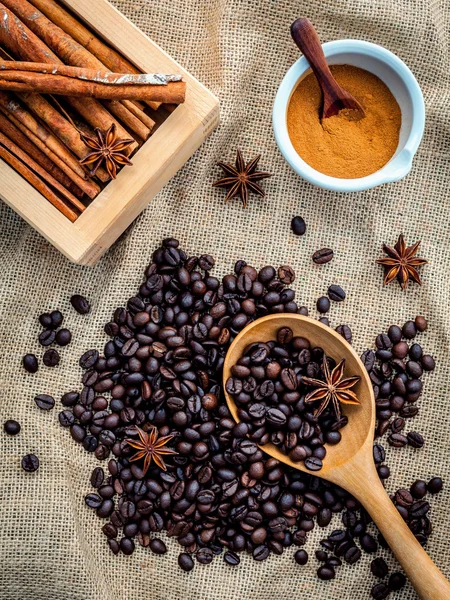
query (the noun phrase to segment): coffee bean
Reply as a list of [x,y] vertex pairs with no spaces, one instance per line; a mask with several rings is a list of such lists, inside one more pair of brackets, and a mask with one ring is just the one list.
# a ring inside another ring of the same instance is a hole
[[178,557],[178,564],[182,570],[186,571],[187,572],[191,571],[194,567],[194,563],[190,555],[186,553],[180,553]]
[[316,306],[318,311],[323,314],[328,312],[330,308],[330,301],[328,297],[324,296],[321,296],[317,301]]
[[259,545],[254,548],[252,553],[254,560],[258,561],[262,561],[267,559],[270,555],[270,551],[268,547],[264,545]]
[[87,299],[81,295],[75,294],[70,299],[70,303],[77,313],[84,315],[89,313],[91,308],[89,303]]
[[403,325],[402,330],[403,337],[407,339],[411,339],[415,337],[417,333],[417,329],[415,323],[412,321],[408,321]]
[[370,565],[371,571],[375,577],[382,579],[388,575],[389,571],[388,566],[386,562],[382,557],[378,557],[372,561]]
[[317,250],[312,256],[312,260],[317,264],[324,264],[329,262],[333,259],[334,255],[333,250],[326,248],[322,248],[324,249]]
[[397,448],[404,447],[408,442],[408,438],[402,434],[398,433],[392,433],[388,438],[388,442],[390,446]]
[[369,534],[367,533],[362,536],[361,535],[360,541],[361,547],[365,552],[369,553],[373,553],[377,551],[378,547],[378,545],[375,539]]
[[55,340],[58,345],[62,347],[66,346],[71,342],[72,336],[71,332],[67,329],[65,328],[61,328],[56,334]]
[[408,432],[407,435],[408,444],[414,448],[422,448],[424,444],[424,439],[419,433],[415,432]]
[[291,285],[295,279],[295,273],[291,266],[281,266],[278,270],[278,277],[281,282],[287,285]]
[[38,338],[41,345],[45,347],[51,345],[55,340],[56,335],[54,331],[51,329],[45,329],[40,333]]
[[425,481],[419,480],[417,480],[411,485],[410,490],[412,496],[417,499],[421,499],[426,495],[427,491],[427,485]]
[[98,494],[92,493],[85,495],[85,501],[86,505],[90,508],[97,509],[102,505],[103,501],[101,497]]
[[361,556],[361,551],[355,546],[350,546],[346,551],[344,555],[344,558],[346,562],[350,564],[354,564],[360,560]]
[[22,362],[23,366],[26,371],[30,373],[36,373],[38,370],[38,362],[37,357],[33,354],[27,354],[23,357]]
[[442,479],[438,477],[433,477],[427,484],[427,489],[431,494],[435,494],[439,493],[442,489],[443,488],[443,484]]
[[224,554],[224,560],[228,565],[232,566],[236,566],[240,564],[240,559],[236,553],[232,552],[229,551]]
[[406,582],[406,576],[399,572],[395,572],[390,575],[388,582],[388,585],[389,589],[393,591],[397,591],[401,589],[405,586]]
[[54,407],[55,403],[55,402],[54,398],[46,394],[42,394],[35,396],[34,400],[38,408],[39,408],[43,410],[50,410]]
[[389,588],[383,583],[378,583],[373,586],[371,590],[371,595],[374,600],[383,600],[389,596],[390,592]]
[[428,324],[426,319],[422,316],[416,316],[414,322],[416,327],[419,332],[424,332],[427,328]]
[[321,470],[323,465],[322,460],[316,457],[312,456],[305,459],[304,463],[306,468],[309,470],[313,471],[317,471]]
[[332,579],[335,578],[335,571],[333,567],[329,566],[322,566],[318,568],[317,572],[317,576],[322,580],[327,581]]
[[341,302],[346,299],[346,294],[345,292],[340,286],[336,285],[330,285],[327,292],[329,298],[334,301],[337,302]]
[[20,431],[21,427],[19,423],[17,421],[13,420],[6,420],[4,424],[4,430],[7,434],[12,436],[17,435]]
[[337,333],[338,333],[349,343],[353,342],[352,341],[352,332],[349,326],[347,325],[341,325],[336,328]]
[[80,367],[84,369],[89,369],[93,367],[97,361],[99,357],[99,354],[97,350],[88,350],[88,351],[84,353],[81,357],[79,361]]
[[44,352],[43,357],[43,362],[45,366],[49,367],[53,367],[58,365],[60,361],[60,356],[58,352],[53,349],[49,349]]
[[102,484],[104,480],[104,472],[102,468],[100,467],[96,467],[93,471],[91,475],[90,481],[91,485],[95,488],[99,488]]
[[150,542],[149,546],[152,552],[155,554],[161,555],[166,553],[167,549],[166,545],[162,540],[158,538],[153,538]]
[[39,321],[42,327],[46,329],[52,328],[53,326],[52,318],[50,314],[51,313],[42,313],[39,317]]
[[27,472],[35,472],[39,467],[39,461],[38,457],[33,454],[28,454],[23,457],[21,461],[21,465],[23,470]]
[[421,359],[421,364],[424,370],[428,372],[434,370],[435,368],[435,361],[433,357],[429,355],[423,355]]
[[75,422],[75,418],[72,412],[68,410],[64,410],[59,413],[58,417],[60,424],[64,427],[68,427],[72,426]]
[[297,564],[302,565],[306,565],[308,561],[308,555],[306,551],[304,550],[297,550],[294,555],[294,558]]
[[300,236],[304,235],[306,231],[306,224],[304,220],[301,216],[294,216],[291,222],[291,227],[292,231],[295,235]]

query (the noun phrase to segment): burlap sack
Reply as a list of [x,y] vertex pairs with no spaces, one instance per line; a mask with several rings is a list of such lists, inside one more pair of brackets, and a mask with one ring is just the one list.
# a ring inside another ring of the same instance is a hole
[[[318,582],[314,556],[304,568],[293,563],[293,547],[261,564],[244,555],[239,568],[228,568],[219,557],[208,567],[198,566],[188,575],[175,564],[180,547],[169,539],[169,554],[159,558],[139,547],[132,557],[114,557],[107,548],[98,517],[84,505],[84,495],[90,491],[89,476],[97,461],[78,446],[58,424],[57,409],[47,414],[36,408],[32,399],[36,393],[60,394],[79,385],[78,356],[89,347],[101,347],[107,338],[101,329],[116,306],[122,305],[138,286],[151,252],[165,235],[177,236],[189,252],[211,252],[217,259],[216,274],[224,274],[239,257],[258,267],[268,264],[292,264],[298,274],[295,284],[299,299],[315,312],[314,301],[332,283],[340,283],[348,292],[348,300],[331,308],[332,323],[350,323],[358,352],[373,343],[374,336],[393,322],[400,324],[419,313],[427,316],[431,326],[419,341],[438,361],[438,370],[425,378],[425,391],[420,401],[421,411],[412,426],[427,438],[424,449],[387,450],[392,475],[387,484],[391,491],[416,479],[440,475],[446,479],[446,490],[431,500],[434,530],[428,545],[430,556],[450,575],[449,416],[449,233],[450,119],[449,4],[447,0],[316,0],[300,2],[274,0],[114,0],[117,7],[220,97],[222,109],[222,125],[95,268],[83,268],[72,265],[1,202],[0,206],[1,264],[0,327],[0,421],[13,417],[22,423],[21,435],[10,439],[0,432],[0,600],[229,600],[234,599],[283,600],[290,596],[304,600],[366,599],[373,584],[368,554],[355,566],[344,565],[333,582]],[[299,54],[288,33],[292,20],[306,14],[316,25],[323,41],[349,37],[377,42],[399,55],[415,73],[424,92],[428,116],[425,135],[411,174],[404,181],[360,194],[340,195],[319,190],[298,178],[285,163],[276,147],[271,126],[271,110],[278,83]],[[260,167],[276,175],[263,184],[269,196],[265,202],[252,197],[247,211],[237,201],[224,206],[224,192],[210,188],[220,172],[214,165],[218,159],[233,159],[238,145],[248,158],[262,152]],[[430,262],[422,271],[425,285],[402,292],[396,284],[382,288],[382,269],[374,264],[383,242],[394,243],[401,231],[411,243],[422,238],[421,255]],[[43,354],[36,341],[38,313],[60,307],[75,341],[62,351],[62,364],[56,369],[41,368],[36,375],[27,375],[20,366],[21,356],[28,351]],[[92,300],[93,313],[81,318],[67,303],[73,292],[83,292]],[[323,267],[312,265],[311,253],[324,245],[335,249],[335,260]],[[29,451],[38,454],[42,464],[37,474],[25,474],[20,467],[20,457]],[[289,226],[293,214],[301,214],[309,225],[306,237],[294,239]],[[307,547],[312,555],[324,531],[314,530]],[[410,585],[396,597],[410,600],[417,597]],[[396,563],[382,550],[392,568]],[[339,526],[337,516],[330,527]]]

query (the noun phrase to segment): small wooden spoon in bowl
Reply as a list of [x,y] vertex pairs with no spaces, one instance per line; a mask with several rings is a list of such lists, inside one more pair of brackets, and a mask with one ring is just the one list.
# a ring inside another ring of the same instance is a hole
[[365,111],[359,102],[339,85],[332,74],[327,63],[318,35],[311,22],[306,18],[298,18],[291,26],[291,35],[297,45],[309,63],[317,79],[323,94],[323,102],[321,112],[321,120],[337,115],[341,110],[346,109],[353,112],[348,116],[353,120],[359,120],[365,116]]
[[[342,436],[341,442],[334,446],[327,445],[327,453],[321,470],[313,474],[341,486],[357,498],[370,514],[422,600],[439,600],[450,599],[450,584],[413,535],[387,494],[378,476],[373,459],[373,444],[375,425],[375,402],[372,385],[366,369],[352,347],[335,331],[315,320],[301,315],[288,313],[269,315],[252,322],[235,338],[226,355],[223,374],[224,390],[226,382],[231,375],[231,368],[241,357],[249,344],[256,342],[275,340],[277,332],[283,326],[290,327],[295,335],[307,338],[313,347],[322,347],[326,354],[338,361],[345,357],[346,376],[360,375],[360,380],[352,389],[362,404],[358,406],[345,405],[345,412],[349,420],[348,424],[341,430]],[[271,443],[261,447],[264,452],[289,466],[311,474],[302,461],[296,464]],[[226,402],[235,420],[239,421],[236,404],[233,399],[225,390]]]

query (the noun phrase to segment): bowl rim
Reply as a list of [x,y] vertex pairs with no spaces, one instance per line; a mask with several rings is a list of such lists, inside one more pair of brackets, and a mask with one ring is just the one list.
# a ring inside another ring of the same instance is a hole
[[316,170],[306,163],[298,154],[292,144],[287,130],[286,115],[288,104],[292,93],[301,77],[311,67],[304,56],[300,57],[289,69],[282,80],[277,92],[273,106],[272,119],[274,133],[277,144],[284,158],[295,172],[314,185],[321,188],[338,192],[347,192],[367,190],[382,184],[400,180],[408,174],[412,166],[412,161],[423,136],[425,124],[425,106],[422,91],[415,77],[407,65],[397,56],[389,50],[377,44],[360,40],[348,39],[325,42],[322,47],[327,58],[346,53],[369,55],[381,61],[393,69],[401,79],[410,95],[413,108],[411,131],[402,149],[380,170],[363,178],[347,179],[331,177]]

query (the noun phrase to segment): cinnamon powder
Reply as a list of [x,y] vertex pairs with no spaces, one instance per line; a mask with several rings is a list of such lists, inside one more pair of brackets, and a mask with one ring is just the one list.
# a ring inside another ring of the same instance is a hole
[[360,178],[371,174],[382,168],[392,157],[397,149],[401,124],[401,110],[396,100],[386,85],[375,75],[365,70],[349,65],[332,65],[331,70],[338,83],[358,100],[365,110],[365,117],[359,120],[353,120],[347,111],[342,111],[336,116],[321,120],[319,116],[322,98],[322,94],[315,76],[311,73],[299,83],[292,96],[287,110],[287,127],[292,144],[303,160],[316,170],[330,176],[338,178]]

